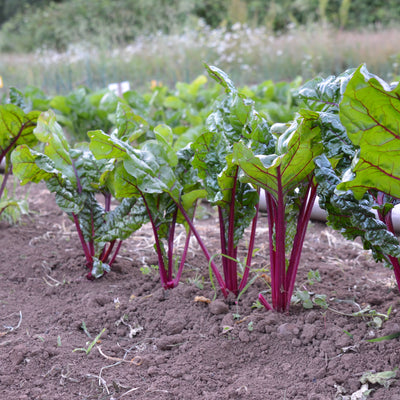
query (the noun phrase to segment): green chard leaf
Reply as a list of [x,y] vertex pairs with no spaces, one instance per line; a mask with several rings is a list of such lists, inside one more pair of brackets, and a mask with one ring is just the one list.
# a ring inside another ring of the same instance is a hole
[[255,155],[252,150],[240,142],[234,144],[234,161],[241,167],[245,174],[245,180],[264,189],[268,192],[277,200],[279,188],[278,187],[278,175],[281,182],[284,196],[288,196],[314,171],[314,158],[322,153],[323,148],[320,142],[320,129],[314,117],[307,119],[298,117],[278,139],[275,150],[275,154],[261,155]]
[[[107,143],[106,148],[128,158],[127,151],[131,151],[130,147],[115,137],[107,142],[104,135],[101,131],[93,132],[93,137],[97,137],[100,144],[92,146],[100,155],[98,160],[90,150],[89,144],[77,144],[75,148],[70,148],[61,128],[52,112],[41,113],[35,134],[39,140],[45,143],[44,153],[37,152],[24,145],[16,148],[12,155],[15,173],[24,183],[31,181],[36,183],[44,180],[49,190],[55,193],[56,204],[75,222],[86,259],[86,265],[90,271],[87,277],[96,278],[110,270],[109,258],[113,261],[119,249],[117,244],[113,257],[112,253],[115,241],[125,239],[134,231],[138,229],[145,220],[139,206],[134,212],[130,209],[135,205],[136,199],[123,201],[114,210],[110,210],[111,200],[111,195],[115,188],[110,178],[118,174],[118,165],[115,160],[106,158],[101,152],[103,143]],[[96,196],[100,194],[104,195],[106,205],[99,203]]]
[[363,64],[357,70],[347,85],[340,107],[340,117],[351,141],[360,149],[353,161],[353,166],[344,177],[342,183],[338,185],[338,190],[345,191],[351,189],[357,199],[361,199],[366,191],[372,189],[380,191],[399,199],[400,195],[400,132],[399,128],[400,112],[400,84],[389,85],[378,77],[368,72]]
[[13,164],[13,171],[16,176],[21,180],[21,184],[23,185],[29,182],[39,183],[40,181],[49,179],[54,175],[48,170],[52,170],[50,168],[44,169],[40,168],[36,163],[36,160],[41,157],[45,157],[42,154],[31,149],[25,145],[21,145],[15,149],[11,156],[11,160]]
[[141,137],[143,135],[148,131],[149,125],[147,121],[143,118],[135,113],[133,109],[128,105],[123,103],[119,103],[117,107],[116,114],[116,121],[117,137],[121,139],[126,138],[130,143]]
[[40,113],[35,111],[33,111],[26,113],[20,108],[13,104],[7,104],[3,105],[0,105],[0,162],[4,158],[8,161],[12,151],[16,146],[24,144],[28,146],[34,146],[38,141],[36,137],[33,133],[34,128],[36,127],[37,119]]
[[118,206],[111,212],[109,212],[104,215],[104,222],[99,232],[99,240],[104,245],[108,242],[118,239],[122,240],[126,239],[135,231],[139,229],[142,225],[148,221],[148,219],[144,205],[136,198],[124,198]]
[[191,148],[194,152],[194,158],[192,164],[195,169],[197,169],[199,177],[203,180],[204,187],[207,192],[208,200],[215,205],[222,200],[222,195],[218,181],[218,177],[219,175],[226,165],[226,158],[229,153],[230,145],[221,132],[212,132],[208,131],[199,137],[191,146]]
[[319,112],[337,112],[341,99],[347,84],[354,72],[354,69],[350,69],[337,76],[330,76],[326,78],[318,77],[307,82],[297,91],[297,97],[300,101],[300,107]]

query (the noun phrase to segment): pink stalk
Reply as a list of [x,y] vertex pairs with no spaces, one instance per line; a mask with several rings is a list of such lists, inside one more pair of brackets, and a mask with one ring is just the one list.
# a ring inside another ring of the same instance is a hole
[[181,261],[178,269],[177,274],[175,278],[172,282],[172,287],[176,287],[179,283],[183,269],[185,261],[187,256],[188,249],[190,242],[191,230],[190,228],[187,234],[187,235],[183,252],[181,259]]
[[273,310],[272,306],[271,306],[261,293],[260,293],[258,297],[261,304],[268,310]]
[[[172,282],[172,287],[176,287],[179,284],[183,269],[186,259],[189,246],[190,242],[191,233],[192,233],[191,229],[189,227],[187,234],[184,249],[181,258],[180,264],[175,278]],[[196,200],[194,207],[194,214],[195,214],[197,206],[197,202]]]
[[196,238],[207,260],[210,264],[213,272],[224,296],[226,298],[228,295],[225,284],[220,273],[217,268],[215,264],[211,259],[211,257],[199,234],[195,228],[191,220],[184,209],[180,203],[176,203],[178,207]]
[[[218,205],[219,224],[220,230],[220,238],[221,250],[222,254],[227,254],[226,241],[226,236],[223,212],[222,208]],[[226,257],[222,257],[222,261],[223,271],[224,277],[228,276],[228,260]]]
[[172,220],[168,234],[168,253],[167,257],[168,261],[168,277],[167,275],[168,282],[172,280],[173,266],[173,252],[174,242],[175,230],[177,215],[178,210],[176,208],[176,210],[173,216],[173,220]]
[[82,231],[80,227],[79,220],[76,214],[72,212],[72,214],[77,231],[85,256],[87,262],[86,265],[90,269],[93,264],[93,259],[83,235]]
[[2,183],[0,189],[0,200],[2,196],[6,186],[7,181],[11,173],[11,171],[6,171],[4,175]]
[[[255,242],[255,239],[257,223],[259,210],[259,201],[256,206],[256,213],[254,217],[253,218],[251,231],[249,245],[247,255],[246,264],[242,279],[240,283],[238,292],[240,293],[243,290],[247,283],[252,259]],[[260,193],[260,191],[258,188],[258,193]]]
[[283,198],[283,192],[280,165],[277,168],[277,182],[278,186],[277,188],[278,194],[276,219],[275,223],[276,249],[276,263],[275,267],[277,270],[275,275],[277,280],[271,283],[275,286],[276,303],[272,305],[278,312],[282,312],[285,310],[286,300],[285,284],[286,270],[285,243],[286,232],[285,209]]
[[317,194],[317,186],[313,182],[313,177],[311,177],[307,192],[298,216],[297,231],[294,240],[291,255],[287,272],[285,288],[287,292],[287,296],[285,309],[288,310],[293,292],[298,269],[306,233],[312,210]]
[[118,254],[123,241],[121,240],[119,240],[117,247],[115,250],[115,251],[112,258],[111,259],[109,263],[108,263],[110,267],[111,267],[111,266],[114,262]]
[[[277,270],[276,269],[276,249],[274,245],[273,234],[274,234],[275,222],[276,207],[274,199],[270,193],[266,192],[266,196],[267,214],[269,230],[268,229],[269,243],[270,266],[271,272],[271,282],[276,282],[277,279],[276,274]],[[272,285],[272,294],[273,304],[275,304],[276,300],[273,300],[276,298],[275,289],[275,285]]]
[[393,267],[396,280],[399,289],[400,291],[400,265],[399,260],[395,257],[388,255],[388,257]]
[[103,253],[100,259],[102,262],[107,262],[108,259],[112,251],[115,244],[115,240],[111,241],[108,247],[107,251],[105,251],[106,246],[103,250]]
[[236,295],[238,294],[237,270],[236,251],[234,243],[235,202],[237,179],[239,168],[237,165],[236,169],[233,186],[231,194],[230,211],[229,216],[228,239],[228,256],[236,260],[227,259],[228,271],[228,276],[225,276],[225,280],[227,284],[227,288],[231,291]]
[[105,211],[108,212],[110,211],[111,207],[111,194],[109,193],[104,193],[103,196],[104,194],[105,204]]
[[[378,212],[378,216],[381,221],[384,222],[387,227],[388,230],[394,235],[395,235],[394,227],[393,225],[392,210],[389,210],[389,211],[384,217],[381,212]],[[395,257],[388,255],[387,256],[390,262],[393,267],[394,272],[398,288],[400,291],[400,266],[399,259]],[[377,199],[376,200],[379,205],[383,205],[384,193],[380,192],[379,191]]]
[[159,270],[161,282],[163,287],[166,288],[168,287],[168,280],[167,278],[165,265],[161,248],[160,240],[159,239],[157,229],[153,218],[149,207],[145,198],[145,197],[141,191],[140,193],[143,199],[150,221],[152,228],[156,246],[158,258],[159,266]]

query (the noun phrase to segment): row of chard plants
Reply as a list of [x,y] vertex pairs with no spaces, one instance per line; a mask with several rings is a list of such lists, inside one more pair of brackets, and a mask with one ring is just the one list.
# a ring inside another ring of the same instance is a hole
[[[265,196],[268,220],[268,242],[271,282],[271,292],[260,294],[259,301],[269,310],[284,312],[289,310],[307,227],[315,200],[318,195],[320,206],[328,212],[328,223],[350,240],[360,237],[365,249],[371,250],[375,260],[384,262],[393,268],[400,289],[400,247],[393,228],[392,213],[400,198],[400,87],[396,84],[390,85],[368,71],[364,65],[336,77],[316,78],[297,89],[297,110],[292,121],[271,124],[245,90],[239,90],[225,73],[216,67],[205,66],[209,74],[226,92],[210,105],[205,124],[185,135],[167,124],[159,124],[150,130],[146,116],[124,101],[117,102],[112,131],[91,130],[87,133],[89,141],[70,145],[54,111],[26,112],[16,104],[0,105],[1,154],[22,184],[44,181],[51,192],[55,193],[55,201],[75,224],[83,250],[90,279],[98,278],[110,271],[123,241],[144,224],[149,222],[153,231],[161,284],[166,290],[176,287],[180,280],[191,236],[196,238],[224,297],[231,293],[238,297],[251,282],[250,275],[261,196]],[[197,203],[204,198],[218,210],[221,265],[217,265],[215,255],[210,254],[206,239],[196,230],[195,215]],[[177,224],[183,225],[187,233],[176,273],[174,239]],[[247,239],[248,253],[243,261],[238,260],[238,242]],[[118,204],[111,208],[112,199],[118,200]],[[251,236],[244,239],[245,231]],[[99,194],[105,198],[99,202]]]

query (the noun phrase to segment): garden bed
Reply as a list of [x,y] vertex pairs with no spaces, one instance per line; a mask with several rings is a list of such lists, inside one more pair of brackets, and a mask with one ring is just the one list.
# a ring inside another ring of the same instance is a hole
[[[317,307],[306,309],[300,303],[292,306],[289,316],[253,307],[259,292],[267,290],[268,270],[266,216],[260,219],[256,246],[258,250],[253,263],[253,272],[260,275],[238,301],[230,297],[225,301],[219,291],[215,301],[205,258],[193,238],[180,286],[167,292],[161,288],[158,272],[151,266],[157,263],[150,226],[144,226],[124,243],[111,273],[95,281],[86,280],[85,261],[73,224],[57,206],[44,185],[31,185],[29,199],[32,215],[17,226],[0,223],[0,244],[2,259],[0,266],[0,379],[4,399],[153,399],[346,399],[360,390],[362,374],[395,370],[400,365],[399,338],[370,343],[366,340],[400,332],[400,296],[391,271],[373,261],[369,253],[360,251],[360,243],[346,241],[322,222],[312,222],[308,229],[297,280],[297,289],[326,296],[329,309]],[[216,215],[207,205],[202,205],[197,222],[201,236],[207,237],[212,251],[218,252],[218,235]],[[399,400],[400,382],[395,378],[384,382],[369,385],[371,399]],[[319,271],[321,281],[310,284],[309,270]],[[364,310],[368,307],[378,313],[390,314],[388,319]],[[364,309],[363,317],[349,315]],[[94,339],[104,330],[96,344]]]

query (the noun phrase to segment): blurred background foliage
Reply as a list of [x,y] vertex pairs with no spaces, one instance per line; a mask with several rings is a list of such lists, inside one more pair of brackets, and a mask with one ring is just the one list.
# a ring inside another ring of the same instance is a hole
[[369,70],[388,80],[398,79],[400,67],[400,0],[126,0],[0,0],[0,81],[5,87],[16,86],[20,88],[32,85],[52,94],[66,94],[82,85],[93,90],[105,88],[111,82],[127,81],[137,90],[148,90],[151,81],[174,86],[177,81],[189,82],[204,73],[203,62],[221,67],[240,85],[257,84],[269,79],[275,81],[290,81],[300,76],[305,80],[319,75],[338,74],[348,68],[356,67],[361,63],[367,63]]
[[329,25],[342,29],[374,28],[392,25],[400,21],[400,2],[395,0],[230,0],[40,0],[0,0],[0,49],[4,51],[31,51],[39,47],[43,47],[65,51],[71,43],[79,42],[83,39],[96,45],[123,45],[133,40],[138,36],[160,32],[167,34],[180,31],[185,27],[192,26],[195,20],[201,18],[209,27],[231,26],[238,22],[253,27],[266,27],[276,33],[283,33],[290,27],[314,23]]

